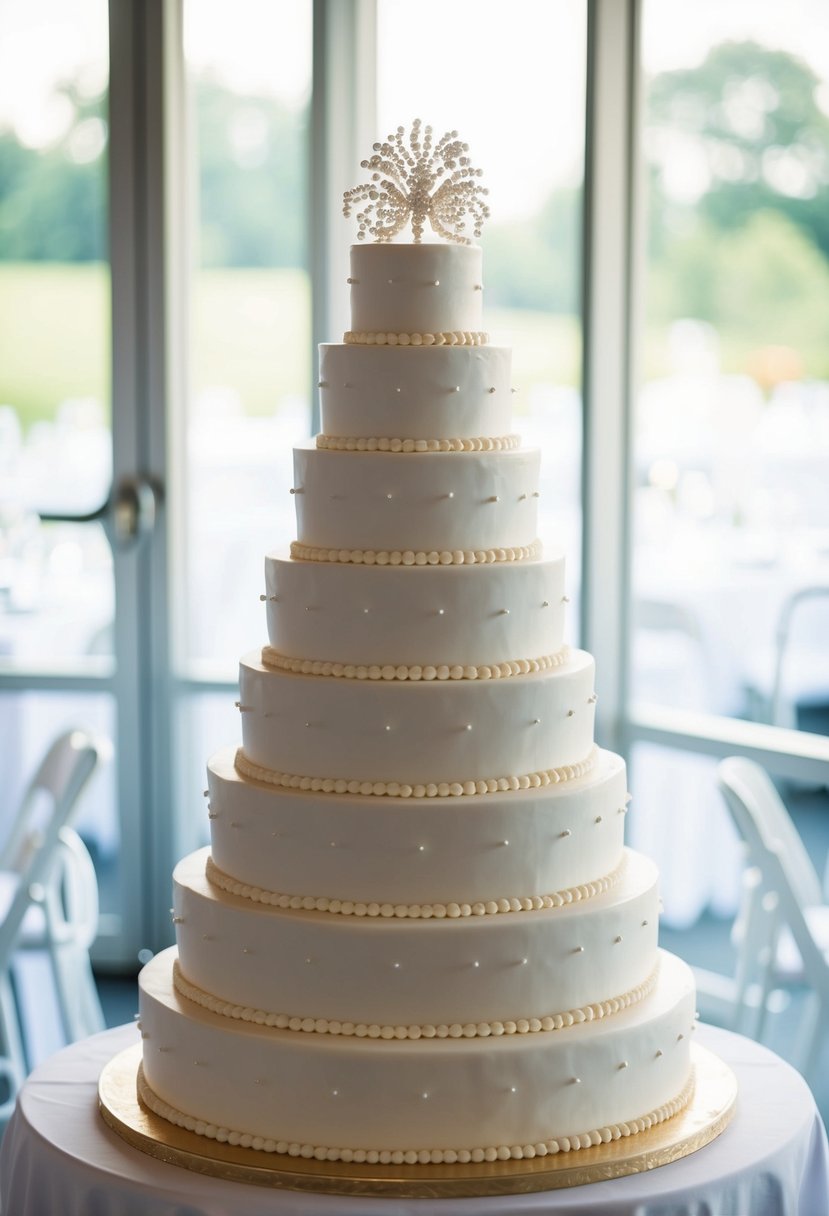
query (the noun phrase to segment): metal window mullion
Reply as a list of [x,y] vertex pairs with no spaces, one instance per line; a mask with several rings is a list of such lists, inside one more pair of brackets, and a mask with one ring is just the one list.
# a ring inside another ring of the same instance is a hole
[[617,749],[622,745],[626,690],[630,532],[630,471],[632,314],[634,301],[635,205],[639,0],[589,0],[585,173],[583,228],[583,382],[584,404],[582,473],[583,525],[581,632],[584,645],[595,657],[598,694],[596,733],[601,744]]
[[[110,207],[113,337],[113,443],[115,478],[141,473],[163,488],[167,471],[168,358],[169,342],[168,259],[171,246],[169,215],[169,122],[176,117],[169,86],[181,64],[181,0],[110,0]],[[128,552],[115,551],[118,730],[118,782],[122,853],[124,930],[122,948],[134,957],[136,948],[159,941],[161,914],[166,907],[174,852],[170,789],[170,699],[167,547],[168,512],[161,506],[153,533]]]
[[[347,309],[348,233],[341,216],[342,192],[353,184],[355,170],[376,137],[376,0],[313,0],[313,76],[309,178],[309,248],[312,295],[312,386],[318,379],[317,344],[337,340],[349,326]],[[313,390],[312,431],[319,430],[318,394]]]

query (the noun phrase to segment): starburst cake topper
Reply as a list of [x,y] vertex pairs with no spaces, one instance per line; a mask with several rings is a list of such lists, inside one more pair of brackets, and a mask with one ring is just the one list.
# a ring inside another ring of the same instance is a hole
[[471,166],[467,144],[459,140],[457,131],[449,131],[434,145],[432,127],[422,127],[421,120],[415,119],[406,143],[405,128],[401,126],[382,143],[374,143],[372,157],[361,162],[361,167],[372,171],[370,180],[345,192],[343,211],[347,218],[360,203],[366,204],[356,215],[359,227],[358,240],[364,240],[368,232],[377,242],[389,242],[411,221],[414,242],[420,244],[427,219],[437,235],[456,243],[471,244],[471,238],[464,234],[469,216],[474,237],[479,237],[484,220],[489,217],[489,209],[483,200],[489,191],[476,181],[483,172]]

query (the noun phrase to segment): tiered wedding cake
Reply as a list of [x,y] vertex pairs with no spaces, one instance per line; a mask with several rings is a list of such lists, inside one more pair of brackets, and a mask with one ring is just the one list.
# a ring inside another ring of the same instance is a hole
[[[626,784],[622,759],[594,746],[593,658],[563,645],[564,567],[535,539],[540,457],[511,435],[510,351],[489,345],[482,329],[481,250],[467,243],[419,244],[425,215],[442,236],[460,229],[465,208],[479,224],[486,208],[455,132],[435,146],[416,123],[408,148],[399,133],[375,148],[373,182],[346,197],[367,204],[357,218],[381,242],[352,248],[350,333],[321,351],[322,435],[294,454],[298,538],[290,553],[265,558],[269,646],[241,661],[241,749],[219,753],[209,764],[211,847],[183,859],[174,874],[177,947],[157,956],[140,975],[144,1102],[158,1113],[203,1135],[272,1152],[358,1162],[484,1161],[559,1152],[638,1132],[680,1110],[690,1096],[694,987],[688,967],[657,948],[657,870],[649,860],[623,847]],[[387,243],[411,212],[415,244]]]

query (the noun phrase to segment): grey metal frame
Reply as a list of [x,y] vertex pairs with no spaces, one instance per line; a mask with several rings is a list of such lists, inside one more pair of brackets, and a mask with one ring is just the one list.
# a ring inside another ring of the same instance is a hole
[[597,737],[605,745],[619,750],[626,697],[628,576],[630,543],[630,454],[632,315],[634,272],[634,178],[636,167],[639,0],[588,0],[585,170],[583,212],[582,314],[583,342],[582,382],[584,399],[582,477],[583,519],[581,621],[582,644],[595,655],[597,677]]

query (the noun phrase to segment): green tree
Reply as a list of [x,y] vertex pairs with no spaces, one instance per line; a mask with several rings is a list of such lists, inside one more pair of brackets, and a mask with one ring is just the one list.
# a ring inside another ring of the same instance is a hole
[[91,157],[87,160],[82,144],[92,128],[97,143],[104,147],[104,98],[83,99],[71,86],[64,86],[56,91],[66,97],[73,108],[74,118],[68,130],[58,142],[41,149],[24,147],[11,130],[0,130],[0,260],[78,262],[100,260],[105,256],[107,240],[106,217],[106,179],[102,167],[103,152],[93,145]]
[[700,66],[659,74],[650,84],[648,96],[650,159],[653,171],[651,238],[655,250],[680,220],[675,211],[683,205],[671,197],[671,165],[679,157],[694,157],[708,179],[693,209],[716,228],[736,231],[755,213],[778,210],[810,237],[829,259],[829,118],[817,100],[820,79],[806,62],[793,54],[746,41],[728,42],[713,47]]
[[305,121],[274,98],[235,94],[207,76],[195,82],[196,133],[199,153],[200,259],[202,266],[269,267],[301,267],[307,260]]

